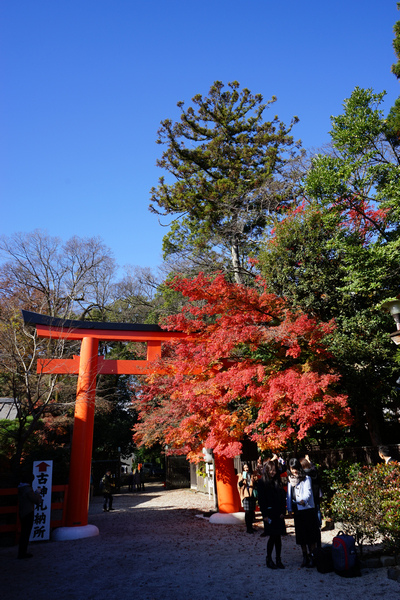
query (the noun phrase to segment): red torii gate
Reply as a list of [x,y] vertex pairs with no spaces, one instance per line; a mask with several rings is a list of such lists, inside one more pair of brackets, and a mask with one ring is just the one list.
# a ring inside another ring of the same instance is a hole
[[[55,339],[81,340],[80,356],[75,356],[71,359],[38,359],[36,372],[50,374],[78,374],[78,379],[70,465],[69,488],[66,511],[66,528],[74,528],[57,539],[74,539],[98,534],[97,528],[88,524],[88,501],[89,495],[95,406],[96,380],[97,374],[120,374],[143,375],[150,374],[152,370],[151,362],[161,356],[161,346],[163,342],[176,338],[186,337],[185,333],[165,331],[156,325],[84,321],[63,319],[30,312],[22,310],[25,324],[36,325],[37,336]],[[236,487],[236,478],[232,459],[215,456],[215,471],[219,513],[234,513],[240,511],[240,502]],[[147,346],[147,360],[118,360],[106,359],[98,355],[99,340],[118,341],[145,342]]]

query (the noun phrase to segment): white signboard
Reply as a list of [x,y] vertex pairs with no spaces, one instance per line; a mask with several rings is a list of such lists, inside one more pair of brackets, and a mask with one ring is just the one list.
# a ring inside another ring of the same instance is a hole
[[35,461],[33,467],[34,480],[32,484],[34,492],[39,488],[42,501],[39,506],[35,506],[33,527],[31,532],[30,541],[35,541],[50,540],[50,534],[51,509],[52,489],[52,479],[53,461]]
[[215,465],[206,463],[206,470],[208,486],[208,495],[209,499],[211,499],[211,495],[214,496],[214,466]]

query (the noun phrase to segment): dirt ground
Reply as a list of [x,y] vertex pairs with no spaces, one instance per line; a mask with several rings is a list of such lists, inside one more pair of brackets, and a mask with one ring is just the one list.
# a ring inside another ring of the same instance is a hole
[[[256,524],[257,533],[247,534],[243,525],[211,524],[202,516],[214,507],[207,495],[189,490],[164,490],[160,484],[148,485],[144,492],[116,494],[114,498],[114,511],[107,513],[102,512],[102,497],[95,497],[90,504],[89,523],[97,526],[100,532],[98,536],[79,540],[39,542],[30,545],[29,549],[34,555],[32,559],[16,560],[17,547],[0,548],[1,600],[50,600],[100,599],[165,600],[235,600],[239,598],[317,600],[350,598],[356,600],[400,598],[400,583],[387,578],[387,568],[363,570],[361,578],[343,579],[333,573],[322,575],[314,569],[300,569],[301,553],[295,544],[293,522],[287,519],[288,534],[283,540],[282,559],[286,570],[270,570],[265,567],[266,539],[259,537],[263,527],[260,518]],[[323,544],[330,541],[336,531],[323,532]]]

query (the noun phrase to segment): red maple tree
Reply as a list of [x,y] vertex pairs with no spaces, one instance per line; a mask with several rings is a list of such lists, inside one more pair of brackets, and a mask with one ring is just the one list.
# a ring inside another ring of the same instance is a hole
[[134,438],[138,444],[151,445],[158,441],[167,444],[194,461],[199,460],[203,446],[213,448],[213,452],[230,458],[241,453],[241,441],[246,435],[262,449],[280,450],[291,440],[303,438],[314,425],[325,422],[345,427],[352,422],[346,396],[335,392],[338,375],[330,366],[330,357],[324,346],[324,337],[334,329],[334,323],[320,323],[304,314],[289,312],[284,300],[266,290],[263,280],[259,279],[255,288],[230,283],[220,274],[209,276],[200,273],[194,280],[177,277],[168,285],[188,298],[188,302],[180,314],[169,317],[164,324],[165,328],[186,333],[186,338],[173,341],[164,347],[163,357],[154,365],[155,370],[133,400],[140,417]]

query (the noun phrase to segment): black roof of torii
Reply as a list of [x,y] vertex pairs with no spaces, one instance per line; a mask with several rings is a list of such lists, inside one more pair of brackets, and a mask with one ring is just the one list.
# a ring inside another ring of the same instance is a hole
[[151,324],[127,323],[104,322],[94,321],[88,321],[65,319],[22,310],[23,319],[25,324],[34,325],[41,325],[66,329],[97,329],[115,331],[148,331],[159,332],[164,331],[160,326]]

